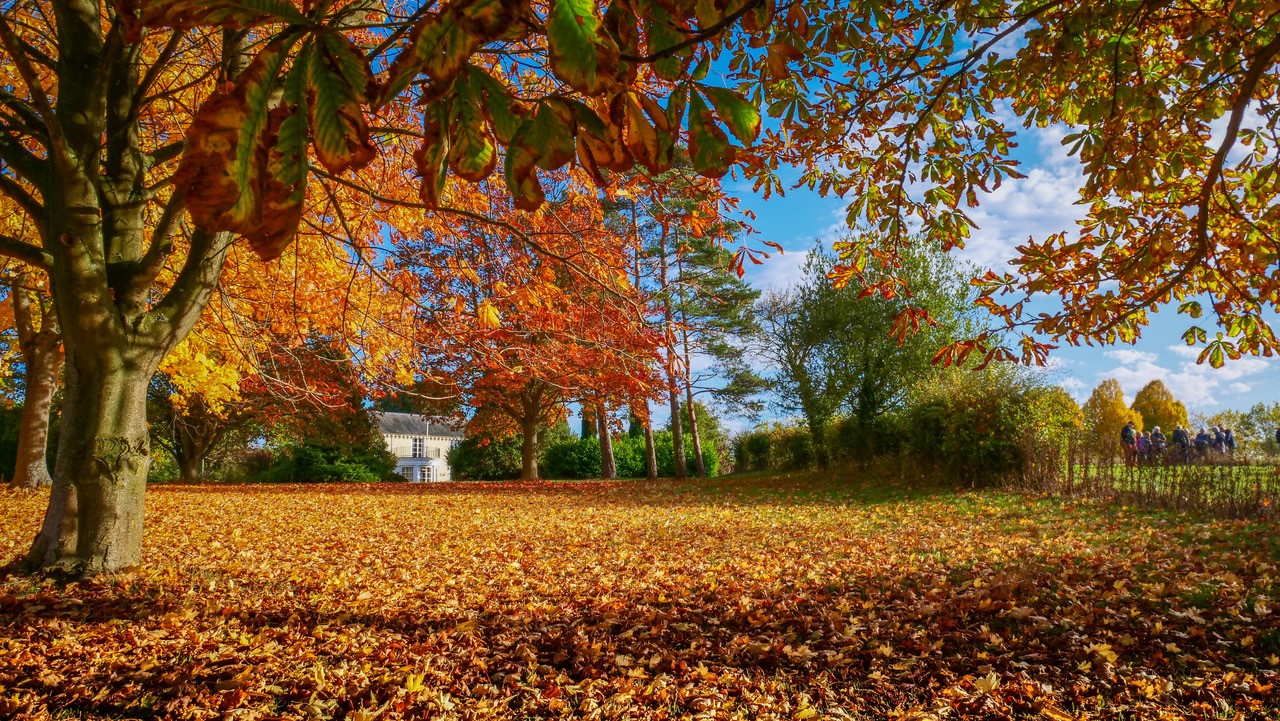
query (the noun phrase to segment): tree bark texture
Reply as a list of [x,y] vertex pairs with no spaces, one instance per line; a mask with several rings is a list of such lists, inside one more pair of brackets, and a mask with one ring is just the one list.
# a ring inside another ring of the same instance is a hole
[[595,412],[597,420],[598,433],[600,441],[601,463],[601,477],[605,479],[617,479],[616,463],[613,450],[612,435],[608,425],[608,416],[603,403],[598,403]]
[[678,479],[686,479],[688,475],[684,449],[682,427],[679,411],[679,390],[673,309],[669,279],[670,265],[668,256],[669,244],[669,225],[664,221],[662,225],[659,254],[660,288],[664,297],[664,332],[666,344],[667,377],[673,448],[673,476]]
[[531,418],[527,417],[522,424],[522,446],[521,450],[522,462],[521,480],[536,480],[539,476],[537,457],[538,453],[537,440],[538,425],[536,416]]
[[50,410],[63,363],[62,345],[52,302],[37,290],[29,287],[30,273],[20,272],[10,287],[18,344],[24,360],[25,391],[17,451],[17,461],[11,485],[20,488],[48,487],[53,484],[48,468],[47,451]]

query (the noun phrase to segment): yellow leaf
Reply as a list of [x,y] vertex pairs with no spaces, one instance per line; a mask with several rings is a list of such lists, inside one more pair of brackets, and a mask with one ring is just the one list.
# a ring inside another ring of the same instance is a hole
[[975,686],[981,693],[988,693],[997,688],[1000,684],[999,678],[994,671],[984,677],[980,678],[975,681]]
[[487,300],[480,303],[477,309],[477,316],[481,324],[485,327],[495,329],[499,327],[500,323],[499,315],[497,309]]

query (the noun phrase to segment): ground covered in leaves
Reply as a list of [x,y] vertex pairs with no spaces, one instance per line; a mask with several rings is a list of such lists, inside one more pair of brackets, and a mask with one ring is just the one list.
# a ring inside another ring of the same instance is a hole
[[[679,483],[208,487],[153,487],[148,496],[146,565],[131,573],[67,586],[16,575],[0,580],[0,716],[79,718],[398,718],[863,719],[1278,718],[1280,705],[1280,549],[1274,526],[1213,522],[997,494],[880,488],[871,483],[807,477]],[[0,552],[16,556],[37,527],[45,495],[0,490]]]

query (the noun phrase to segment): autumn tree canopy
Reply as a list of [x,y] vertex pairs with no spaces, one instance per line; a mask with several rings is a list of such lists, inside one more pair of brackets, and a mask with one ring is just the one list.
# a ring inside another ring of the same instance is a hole
[[1095,388],[1082,407],[1085,442],[1090,452],[1098,457],[1106,459],[1114,458],[1120,450],[1120,439],[1121,429],[1128,423],[1132,421],[1139,432],[1144,429],[1144,418],[1126,405],[1121,385],[1116,379],[1112,378],[1103,381]]
[[1185,405],[1179,401],[1160,379],[1154,379],[1136,393],[1131,409],[1143,419],[1143,424],[1149,428],[1159,427],[1167,436],[1177,426],[1188,426],[1189,416]]

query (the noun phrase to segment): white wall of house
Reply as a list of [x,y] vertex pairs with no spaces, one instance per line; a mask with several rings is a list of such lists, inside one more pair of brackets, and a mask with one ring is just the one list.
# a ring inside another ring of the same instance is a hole
[[411,482],[438,482],[451,480],[447,460],[448,451],[460,440],[456,438],[433,436],[415,436],[383,434],[388,448],[397,459],[397,472]]

